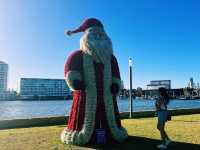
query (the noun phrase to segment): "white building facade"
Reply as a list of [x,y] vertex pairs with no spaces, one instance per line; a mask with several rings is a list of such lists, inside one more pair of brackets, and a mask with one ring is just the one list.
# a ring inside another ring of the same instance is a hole
[[8,77],[8,64],[4,63],[6,62],[0,61],[0,92],[5,91],[7,91],[7,87]]
[[21,78],[20,83],[20,96],[25,97],[43,96],[66,96],[71,94],[71,92],[68,87],[64,79],[50,79],[32,78]]
[[147,89],[150,90],[156,90],[162,87],[166,89],[171,89],[171,80],[153,80],[155,81],[150,81],[150,84],[147,85]]

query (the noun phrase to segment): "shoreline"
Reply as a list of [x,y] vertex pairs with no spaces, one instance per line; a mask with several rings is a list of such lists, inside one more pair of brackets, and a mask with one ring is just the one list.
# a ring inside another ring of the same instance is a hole
[[[62,125],[66,124],[68,117],[69,116],[53,116],[49,117],[42,117],[34,118],[22,119],[4,120],[0,120],[0,129],[7,129],[18,128],[42,126]],[[196,108],[198,109],[177,109],[169,110],[172,117],[173,119],[173,116],[182,115],[200,114],[200,108]],[[134,112],[133,114],[133,118],[140,118],[151,117],[155,117],[155,111],[142,111],[138,112]],[[129,112],[121,112],[120,114],[120,118],[123,119],[128,118],[129,114]]]
[[[3,101],[69,101],[73,99],[39,99],[41,100],[37,99],[16,99],[12,100],[0,100],[0,102]],[[186,101],[195,100],[200,101],[200,99],[172,99],[170,100],[175,100]],[[154,101],[154,99],[147,99],[143,98],[145,99],[137,98],[136,99],[132,99],[133,101],[136,100],[141,100],[141,101],[145,100],[149,100]],[[129,98],[119,98],[116,100],[122,100],[129,101]]]

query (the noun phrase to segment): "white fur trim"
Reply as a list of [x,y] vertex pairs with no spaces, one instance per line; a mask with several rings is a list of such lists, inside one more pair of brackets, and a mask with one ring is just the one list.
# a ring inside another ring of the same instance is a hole
[[94,70],[92,57],[86,54],[84,55],[83,56],[83,64],[84,76],[85,76],[84,80],[86,84],[86,90],[85,88],[86,95],[85,114],[84,122],[83,127],[81,131],[74,131],[72,132],[68,130],[64,130],[61,135],[61,140],[65,143],[70,144],[83,145],[87,143],[88,143],[91,138],[92,134],[94,130],[95,119],[96,111],[96,104],[97,100],[96,85],[95,72]]
[[122,127],[123,128],[118,128],[116,122],[114,109],[113,98],[110,89],[110,87],[112,83],[112,79],[111,66],[111,62],[105,65],[104,66],[104,101],[106,114],[108,123],[111,133],[113,137],[116,141],[121,142],[125,140],[128,136],[127,131]]
[[[94,66],[92,57],[88,54],[84,54],[83,57],[84,79],[86,86],[86,91],[85,89],[86,95],[85,114],[84,123],[81,131],[71,131],[66,129],[62,132],[61,137],[62,142],[69,144],[83,145],[89,142],[90,139],[94,130],[96,109],[97,98],[97,94],[96,83]],[[128,135],[125,129],[123,128],[118,128],[116,122],[114,109],[113,98],[110,89],[112,82],[111,63],[109,60],[104,66],[104,96],[103,94],[105,107],[106,117],[111,133],[113,137],[116,141],[120,142],[124,141],[127,137]]]
[[76,91],[75,90],[73,86],[73,80],[82,80],[82,77],[80,72],[78,71],[71,71],[67,72],[67,73],[65,77],[65,80],[67,83],[69,87],[72,91]]

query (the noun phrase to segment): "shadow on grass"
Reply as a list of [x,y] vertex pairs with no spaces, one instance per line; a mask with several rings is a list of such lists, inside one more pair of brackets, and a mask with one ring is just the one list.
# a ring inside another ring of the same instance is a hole
[[[109,143],[105,145],[101,145],[89,146],[86,147],[96,149],[115,150],[153,150],[157,149],[156,146],[157,145],[161,143],[161,141],[159,140],[152,139],[140,137],[133,136],[129,136],[129,137],[125,142],[121,143]],[[200,145],[196,144],[187,143],[177,142],[172,142],[168,147],[167,149],[188,150],[200,150]]]

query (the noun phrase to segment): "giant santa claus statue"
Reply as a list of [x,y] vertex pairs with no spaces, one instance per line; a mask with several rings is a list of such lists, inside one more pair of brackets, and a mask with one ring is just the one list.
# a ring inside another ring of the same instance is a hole
[[84,33],[80,40],[80,50],[76,50],[69,56],[65,65],[65,79],[68,85],[73,92],[73,100],[67,126],[62,132],[61,137],[62,142],[69,144],[82,145],[95,142],[97,139],[97,131],[104,131],[105,135],[106,141],[112,140],[120,142],[124,141],[127,137],[127,132],[121,125],[116,98],[120,90],[121,82],[119,69],[117,60],[113,53],[112,44],[110,39],[106,33],[103,25],[98,19],[91,18],[84,21],[81,26],[77,29],[72,31],[68,31],[67,34],[70,35],[80,32],[84,32]]

